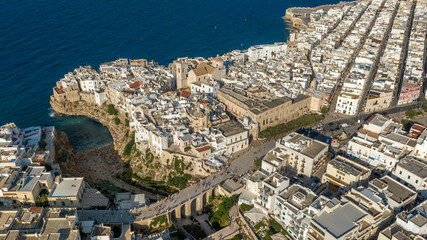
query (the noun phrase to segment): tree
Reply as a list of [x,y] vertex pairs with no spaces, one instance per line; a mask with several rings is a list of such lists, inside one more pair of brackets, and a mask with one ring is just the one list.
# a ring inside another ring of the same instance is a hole
[[131,152],[133,147],[135,144],[134,138],[132,138],[126,145],[123,152],[123,156],[125,156],[125,157],[130,155]]
[[257,169],[261,168],[262,163],[262,159],[261,158],[257,158],[255,161],[255,165]]
[[410,109],[410,110],[406,112],[406,116],[410,118],[413,118],[417,116],[418,114],[418,112],[416,110],[412,109]]
[[174,186],[181,189],[187,186],[188,180],[189,180],[191,176],[188,174],[184,174],[184,176],[176,176],[172,178],[169,179],[167,183],[169,185]]
[[118,115],[118,112],[115,108],[113,104],[109,104],[108,107],[108,111],[107,109],[108,114],[113,115]]
[[242,235],[238,234],[236,235],[231,239],[234,240],[242,240],[243,239]]
[[121,122],[119,118],[117,117],[115,117],[114,120],[116,125],[119,125]]
[[43,189],[40,193],[36,201],[36,206],[39,207],[47,207],[48,205],[48,198],[49,192],[47,191],[49,190]]
[[322,108],[321,109],[321,113],[324,114],[328,113],[329,109],[325,107],[324,107]]

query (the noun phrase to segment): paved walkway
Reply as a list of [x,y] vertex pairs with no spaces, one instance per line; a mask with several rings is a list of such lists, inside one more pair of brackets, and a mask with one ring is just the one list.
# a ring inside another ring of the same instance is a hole
[[251,169],[256,158],[259,158],[275,147],[275,141],[271,141],[256,147],[252,147],[248,148],[247,152],[230,163],[230,166],[182,190],[160,201],[134,211],[136,215],[136,221],[147,219],[150,219],[157,216],[162,215],[173,210],[178,207],[210,190],[225,180],[242,174]]

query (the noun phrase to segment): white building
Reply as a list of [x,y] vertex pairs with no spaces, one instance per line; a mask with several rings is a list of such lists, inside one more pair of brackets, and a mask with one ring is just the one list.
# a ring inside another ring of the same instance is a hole
[[309,138],[297,133],[292,133],[280,139],[276,144],[276,147],[283,148],[289,156],[288,161],[288,165],[299,174],[303,174],[310,177],[315,170],[317,165],[320,164],[329,148],[328,144]]
[[409,213],[405,211],[402,212],[397,215],[396,220],[396,224],[403,228],[404,229],[415,234],[421,235],[423,236],[427,235],[427,211],[426,213],[427,205],[427,201],[425,201],[419,205],[411,211]]
[[311,219],[326,203],[329,199],[323,196],[322,195],[319,199],[316,194],[309,189],[303,187],[295,183],[283,191],[276,197],[276,202],[274,208],[274,216],[284,224],[288,233],[296,239],[306,239],[307,234]]
[[217,97],[218,91],[220,87],[220,86],[219,82],[215,80],[211,80],[211,82],[195,82],[191,83],[191,92],[194,93],[204,93],[208,95],[209,96]]
[[96,91],[95,91],[94,95],[95,97],[95,101],[97,105],[101,106],[105,101],[107,96],[106,95],[106,91],[104,89],[100,89]]
[[290,182],[289,178],[286,177],[278,173],[274,173],[264,180],[262,181],[262,185],[258,194],[255,206],[259,208],[265,212],[272,212],[274,209],[276,197],[280,192],[289,186]]
[[80,87],[83,92],[93,92],[97,90],[100,86],[100,81],[99,79],[85,78],[86,79],[81,79],[79,82]]
[[[236,152],[244,149],[248,147],[249,143],[248,134],[248,130],[244,129],[240,123],[236,121],[227,121],[227,122],[216,125],[212,127],[216,135],[220,133],[225,141],[226,148],[225,150],[228,154],[232,154]],[[214,148],[218,148],[223,143],[216,142]]]
[[427,163],[415,157],[411,156],[407,156],[398,163],[396,167],[392,173],[392,177],[398,180],[407,186],[411,186],[415,188],[417,192],[423,196],[423,197],[427,197]]
[[251,46],[247,51],[247,56],[248,54],[249,61],[255,61],[259,59],[271,59],[281,55],[282,54],[286,52],[287,48],[287,44],[285,43],[273,43],[275,44],[271,44],[261,45]]
[[413,152],[411,153],[415,156],[421,159],[427,160],[427,130],[424,130],[418,138],[417,141],[417,143]]

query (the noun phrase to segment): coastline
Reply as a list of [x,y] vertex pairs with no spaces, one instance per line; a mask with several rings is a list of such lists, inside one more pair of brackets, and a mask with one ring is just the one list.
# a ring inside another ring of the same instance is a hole
[[[113,139],[114,149],[119,152],[123,151],[124,146],[127,142],[129,137],[125,136],[129,128],[123,127],[118,128],[118,126],[114,124],[113,119],[115,118],[111,115],[107,115],[109,114],[98,106],[89,104],[85,102],[81,101],[75,103],[65,102],[57,102],[55,99],[51,98],[50,104],[54,111],[68,116],[82,116],[90,118],[98,122],[108,129]],[[124,123],[124,119],[122,119]],[[118,140],[121,139],[121,141]]]
[[[123,164],[125,160],[123,156],[123,152],[126,145],[130,140],[130,133],[131,129],[128,127],[123,127],[123,124],[114,124],[114,118],[119,116],[121,123],[125,122],[126,118],[120,115],[109,115],[107,112],[106,106],[108,102],[101,106],[81,100],[75,102],[65,101],[58,101],[52,95],[51,97],[50,104],[54,111],[69,116],[84,116],[92,119],[100,123],[105,127],[107,127],[113,139],[112,145],[117,154],[121,159]],[[97,148],[74,153],[82,158],[88,155],[93,157],[92,152],[104,154],[103,150],[109,151],[110,145],[102,146]],[[312,8],[290,8],[290,12],[294,9],[308,9],[315,10],[324,7],[333,6],[331,5],[323,5]],[[292,24],[286,24],[287,29],[298,29]],[[289,9],[286,9],[287,14],[283,17],[286,21]],[[293,18],[288,18],[292,22]],[[124,168],[124,165],[120,166]]]

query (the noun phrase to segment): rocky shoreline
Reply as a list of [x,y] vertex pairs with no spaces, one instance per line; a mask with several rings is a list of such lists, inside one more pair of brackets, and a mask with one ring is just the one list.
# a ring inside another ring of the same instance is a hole
[[[63,101],[59,102],[52,98],[50,104],[55,112],[69,116],[83,116],[91,118],[108,128],[113,140],[112,144],[94,149],[80,152],[74,152],[72,147],[68,140],[66,133],[59,132],[60,137],[58,142],[64,150],[63,159],[58,160],[65,173],[76,176],[82,176],[90,182],[104,188],[105,183],[108,182],[117,187],[129,192],[143,193],[149,198],[153,200],[157,200],[159,191],[164,194],[168,194],[167,193],[149,184],[144,184],[135,182],[131,185],[123,181],[123,175],[130,175],[126,171],[129,166],[141,165],[138,158],[134,157],[127,162],[123,158],[122,154],[126,145],[131,139],[130,128],[124,125],[126,119],[122,116],[118,115],[111,115],[107,113],[107,105],[100,106],[88,103],[84,101],[72,102]],[[141,172],[141,176],[150,176],[153,169],[148,168]],[[115,124],[114,119],[116,117],[120,118],[121,124]],[[65,156],[65,150],[68,154]],[[136,183],[139,187],[134,186]]]
[[[104,108],[102,108],[106,106],[99,106],[92,104],[87,103],[83,101],[73,102],[66,102],[68,101],[60,102],[57,101],[53,98],[51,98],[50,104],[55,112],[70,116],[72,115],[77,116],[83,116],[91,118],[99,122],[104,126],[108,128],[111,135],[113,139],[114,148],[118,153],[122,152],[126,143],[131,139],[125,134],[129,131],[129,127],[124,126],[124,124],[118,125],[114,124],[114,116],[108,114]],[[117,116],[123,124],[125,122],[125,118],[121,116]]]

